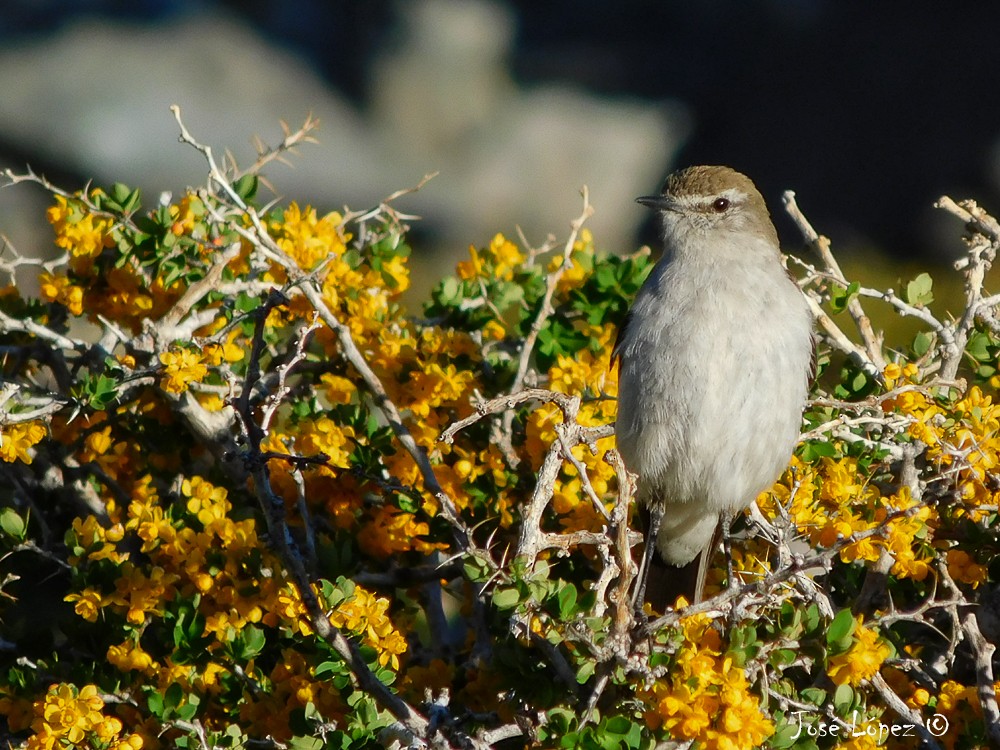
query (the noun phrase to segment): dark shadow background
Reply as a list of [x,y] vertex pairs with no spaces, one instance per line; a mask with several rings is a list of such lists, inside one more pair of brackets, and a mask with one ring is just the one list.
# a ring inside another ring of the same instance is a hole
[[[956,233],[953,224],[940,233],[931,203],[943,193],[976,198],[995,211],[1000,209],[1000,66],[996,52],[1000,5],[968,2],[924,3],[811,0],[717,0],[711,3],[589,0],[507,0],[517,17],[516,47],[511,62],[518,83],[571,81],[595,93],[682,100],[694,113],[690,137],[675,164],[662,164],[662,173],[687,163],[727,163],[751,175],[774,208],[783,189],[793,187],[812,222],[842,247],[878,248],[901,260],[942,261]],[[395,44],[396,20],[403,4],[378,0],[231,0],[217,3],[252,22],[260,32],[303,57],[333,87],[363,107],[372,59]],[[0,11],[0,43],[50,33],[80,16],[140,19],[151,24],[214,5],[206,0],[9,0]],[[40,164],[58,181],[61,166],[0,142],[0,161]],[[778,218],[782,238],[797,242],[789,221]],[[641,240],[652,241],[648,225]]]

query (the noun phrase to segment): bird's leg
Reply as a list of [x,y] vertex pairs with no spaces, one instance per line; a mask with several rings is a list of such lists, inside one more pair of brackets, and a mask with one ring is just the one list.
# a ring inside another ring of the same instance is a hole
[[731,514],[725,510],[720,515],[721,534],[727,569],[727,588],[734,586],[734,575],[730,532]]
[[637,584],[633,596],[633,609],[638,612],[642,609],[645,598],[645,592],[653,557],[658,531],[660,527],[664,512],[662,504],[655,503],[651,505],[644,543],[644,550],[641,567],[638,576]]

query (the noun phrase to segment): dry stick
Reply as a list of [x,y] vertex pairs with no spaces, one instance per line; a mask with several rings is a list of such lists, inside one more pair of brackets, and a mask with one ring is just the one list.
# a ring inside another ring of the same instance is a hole
[[869,681],[888,707],[899,716],[912,724],[918,731],[924,743],[923,747],[927,747],[930,750],[940,750],[941,746],[935,736],[928,730],[919,714],[908,706],[892,689],[885,680],[881,673],[876,673]]
[[204,297],[216,288],[226,266],[239,254],[241,247],[240,243],[232,243],[219,254],[217,259],[209,269],[204,278],[190,285],[181,297],[161,319],[161,324],[169,329],[175,327],[192,308]]
[[775,571],[755,582],[729,588],[706,601],[669,612],[647,624],[642,630],[644,634],[651,634],[692,615],[718,610],[731,601],[754,595],[764,595],[777,585],[813,568],[822,567],[830,560],[837,556],[847,547],[869,538],[886,534],[891,524],[899,519],[912,517],[928,503],[922,501],[909,508],[889,513],[876,527],[856,532],[839,540],[833,545],[806,558],[795,558],[790,566]]
[[319,119],[308,113],[304,124],[296,131],[292,132],[286,122],[282,121],[280,123],[284,136],[282,142],[276,146],[270,146],[255,138],[255,145],[257,152],[257,160],[245,170],[234,169],[233,179],[238,179],[247,174],[256,174],[272,161],[276,159],[287,164],[283,157],[285,153],[293,152],[296,146],[302,143],[314,143],[318,142],[308,134],[319,127]]
[[[585,185],[581,190],[584,206],[583,211],[571,224],[570,233],[563,248],[562,261],[559,266],[548,275],[546,289],[540,308],[531,328],[522,345],[517,371],[509,393],[511,397],[523,387],[530,363],[535,343],[549,317],[554,311],[552,301],[559,281],[570,265],[570,257],[580,231],[587,219],[593,214],[594,210],[589,203],[589,191]],[[511,433],[514,417],[514,411],[509,411],[503,416],[501,434],[508,437]],[[509,455],[514,456],[513,451],[508,451]]]
[[448,426],[437,439],[448,444],[452,443],[455,435],[463,429],[479,421],[487,416],[505,412],[525,402],[535,400],[543,402],[556,404],[565,415],[572,407],[572,401],[576,397],[563,393],[541,388],[529,388],[519,390],[515,393],[499,396],[475,405],[475,413]]
[[330,622],[314,591],[302,557],[296,547],[286,520],[284,501],[273,492],[267,461],[260,446],[267,435],[254,418],[250,397],[261,375],[260,362],[264,347],[263,337],[266,320],[271,310],[288,301],[282,293],[274,291],[255,312],[257,318],[243,390],[233,403],[247,441],[245,460],[267,523],[270,538],[277,547],[280,556],[293,581],[309,617],[310,623],[315,632],[336,651],[350,668],[362,690],[370,694],[417,737],[428,738],[429,721],[381,682],[364,661],[357,646]]
[[974,237],[970,240],[968,255],[955,264],[956,269],[964,270],[965,280],[966,306],[962,316],[954,328],[953,348],[949,351],[942,368],[942,376],[950,379],[955,377],[970,334],[974,327],[976,318],[984,312],[983,287],[986,272],[990,267],[1000,246],[1000,224],[973,201],[968,200],[957,203],[947,196],[942,196],[934,205],[962,219],[972,232],[982,237],[983,242],[977,242]]
[[983,712],[983,718],[993,747],[1000,747],[1000,716],[994,684],[993,656],[997,647],[987,640],[980,631],[975,612],[969,611],[963,617],[961,623],[963,633],[974,657],[977,683],[977,692]]
[[585,185],[582,190],[584,207],[583,212],[571,224],[571,230],[563,249],[562,260],[560,266],[551,272],[547,279],[546,291],[540,309],[524,342],[518,364],[518,369],[513,382],[510,393],[512,394],[521,389],[528,369],[535,342],[550,315],[554,312],[552,300],[559,281],[569,267],[571,254],[580,230],[588,218],[593,214],[594,210],[589,203],[589,192]]
[[[845,277],[836,259],[831,252],[829,239],[817,233],[796,204],[794,191],[786,191],[782,198],[786,210],[805,238],[822,260],[824,264],[844,286],[848,285]],[[881,373],[886,365],[882,352],[882,338],[874,330],[857,297],[852,296],[847,304],[847,308],[855,322],[863,342],[868,361]]]

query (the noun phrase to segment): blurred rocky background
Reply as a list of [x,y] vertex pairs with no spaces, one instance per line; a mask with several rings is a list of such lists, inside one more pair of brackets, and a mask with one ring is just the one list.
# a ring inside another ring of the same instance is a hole
[[[801,242],[780,210],[780,191],[792,187],[809,218],[843,251],[852,247],[869,265],[875,248],[888,254],[890,268],[946,261],[957,247],[958,229],[930,206],[941,193],[974,198],[1000,212],[1000,71],[995,54],[1000,5],[964,2],[946,4],[817,0],[716,0],[712,2],[549,0],[397,0],[5,0],[0,6],[0,167],[33,167],[69,189],[119,180],[144,189],[147,206],[162,192],[204,182],[206,169],[200,155],[180,144],[168,106],[176,102],[195,137],[249,164],[254,134],[272,143],[280,139],[280,119],[295,127],[311,112],[320,119],[319,145],[303,146],[290,167],[275,165],[267,171],[284,198],[310,202],[324,210],[367,206],[437,170],[441,174],[398,207],[423,217],[415,234],[417,268],[438,250],[462,255],[466,246],[520,226],[533,245],[564,231],[580,209],[579,188],[586,183],[597,211],[590,225],[601,248],[624,252],[653,239],[649,219],[633,197],[657,190],[664,174],[684,163],[727,163],[751,174],[769,201],[787,245]],[[0,191],[0,230],[24,253],[51,243],[42,220],[46,199],[39,191],[20,185]]]

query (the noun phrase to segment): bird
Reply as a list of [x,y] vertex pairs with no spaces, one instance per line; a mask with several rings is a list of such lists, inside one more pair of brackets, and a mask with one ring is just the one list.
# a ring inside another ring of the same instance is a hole
[[645,602],[662,613],[681,595],[691,604],[703,600],[706,573],[720,534],[728,544],[728,521],[778,479],[790,460],[800,433],[803,410],[815,369],[813,317],[803,293],[783,265],[778,236],[763,197],[749,177],[727,166],[690,166],[669,175],[660,194],[635,199],[656,212],[664,251],[640,289],[619,330],[612,355],[619,368],[618,407],[615,428],[617,447],[627,469],[638,476],[636,502],[647,517],[644,552],[635,593],[638,609]]

